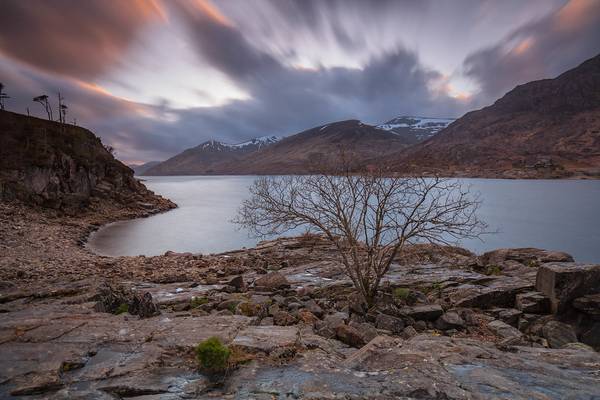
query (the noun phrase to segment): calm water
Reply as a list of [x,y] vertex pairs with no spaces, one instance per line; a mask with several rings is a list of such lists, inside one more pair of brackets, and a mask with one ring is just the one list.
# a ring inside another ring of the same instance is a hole
[[[565,251],[573,255],[577,261],[600,262],[600,181],[505,180],[464,179],[465,183],[471,184],[473,189],[481,193],[483,201],[480,216],[490,225],[490,229],[499,229],[499,233],[486,236],[482,241],[474,240],[464,241],[462,245],[478,253],[501,247],[535,247]],[[213,253],[253,246],[257,242],[230,222],[241,202],[248,194],[247,190],[254,177],[224,176],[217,177],[200,176],[196,177],[146,177],[146,185],[153,191],[171,199],[179,205],[178,209],[148,218],[114,223],[102,228],[90,238],[89,245],[92,250],[105,255],[159,255],[170,249],[177,252]]]

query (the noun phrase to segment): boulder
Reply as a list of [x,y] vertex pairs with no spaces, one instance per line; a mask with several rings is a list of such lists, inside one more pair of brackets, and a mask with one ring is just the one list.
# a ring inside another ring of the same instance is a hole
[[490,282],[486,282],[487,287],[476,284],[463,284],[449,289],[448,297],[452,305],[459,308],[465,307],[486,309],[495,307],[514,308],[516,294],[532,289],[533,287],[529,281],[513,277],[499,277],[492,278]]
[[517,329],[510,325],[509,325],[502,321],[498,320],[494,320],[489,322],[487,326],[491,330],[497,335],[505,339],[519,338],[522,337],[522,333]]
[[346,320],[348,319],[347,314],[339,312],[336,312],[336,313],[325,316],[324,320],[322,321],[326,324],[325,325],[334,330],[339,326],[345,324]]
[[569,343],[578,342],[577,337],[574,330],[570,325],[557,321],[552,320],[548,322],[543,326],[542,331],[544,338],[547,339],[548,343],[551,348],[560,348]]
[[403,339],[409,339],[419,334],[418,333],[412,326],[406,326],[400,335]]
[[311,299],[305,302],[304,305],[306,309],[319,318],[323,317],[323,310],[316,302],[316,301]]
[[550,299],[551,307],[553,313],[562,313],[569,310],[571,306],[571,302],[576,299],[587,295],[600,293],[600,264],[562,263],[551,263],[542,265],[538,270],[536,278],[536,290],[546,295]]
[[297,320],[297,318],[291,314],[287,312],[283,311],[279,311],[274,314],[273,315],[273,319],[274,325],[283,326],[288,326],[296,324]]
[[257,279],[254,283],[255,287],[262,289],[269,290],[276,290],[284,288],[288,288],[291,286],[285,276],[278,272],[271,272]]
[[141,318],[147,318],[155,316],[160,315],[160,311],[156,303],[153,302],[152,295],[148,292],[141,294],[135,294],[132,299],[129,305],[128,312],[133,315],[137,315]]
[[375,325],[378,329],[382,329],[387,330],[395,334],[400,334],[404,328],[404,322],[399,318],[394,317],[386,314],[378,314],[375,320]]
[[590,326],[586,328],[582,329],[580,337],[581,342],[594,348],[595,349],[600,351],[600,322],[595,322]]
[[298,312],[298,319],[307,324],[312,326],[313,325],[319,320],[312,312],[306,309],[303,309]]
[[377,329],[370,324],[366,323],[356,322],[353,321],[349,323],[349,326],[356,329],[359,333],[365,343],[370,341],[378,335]]
[[409,307],[404,307],[399,310],[399,313],[404,316],[412,318],[415,320],[433,321],[443,314],[443,310],[441,306],[437,304],[433,304],[429,305],[420,305]]
[[523,313],[522,311],[512,308],[506,309],[499,309],[495,315],[500,320],[512,326],[516,327],[518,326],[519,318]]
[[362,347],[365,343],[364,339],[360,332],[355,328],[351,326],[347,325],[341,325],[336,328],[335,333],[336,331],[336,336],[341,342],[346,344],[352,347],[358,348]]
[[572,306],[578,310],[584,313],[591,315],[595,315],[600,316],[600,294],[595,294],[593,295],[588,295],[577,298],[573,301]]
[[546,296],[539,292],[532,291],[530,292],[521,293],[516,295],[515,306],[517,309],[525,313],[542,314],[546,314],[550,312],[550,299]]
[[216,309],[219,310],[228,310],[233,312],[241,301],[237,299],[229,299],[223,301],[217,305]]
[[245,284],[242,276],[240,275],[239,275],[230,280],[227,284],[227,285],[232,287],[238,292],[243,291],[245,288]]
[[435,324],[436,328],[440,330],[459,329],[464,328],[466,322],[461,318],[457,312],[453,311],[449,311],[442,315],[437,319]]

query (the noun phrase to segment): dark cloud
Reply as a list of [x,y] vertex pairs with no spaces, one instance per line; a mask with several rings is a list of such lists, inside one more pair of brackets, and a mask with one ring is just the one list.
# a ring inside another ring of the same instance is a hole
[[464,67],[467,75],[477,80],[482,90],[478,100],[484,104],[488,104],[519,84],[543,78],[552,78],[590,58],[600,53],[600,0],[572,0],[556,12],[541,19],[527,24],[519,28],[495,45],[478,51],[465,58]]
[[116,64],[138,32],[146,23],[159,17],[161,12],[159,5],[152,0],[51,0],[3,0],[0,6],[0,52],[15,59],[23,61],[43,70],[84,79],[95,77]]

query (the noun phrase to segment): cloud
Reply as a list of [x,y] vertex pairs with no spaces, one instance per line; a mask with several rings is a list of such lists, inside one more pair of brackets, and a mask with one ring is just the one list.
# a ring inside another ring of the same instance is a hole
[[[453,89],[453,68],[440,67],[456,49],[465,49],[467,37],[476,37],[468,29],[456,31],[455,19],[481,22],[475,32],[487,32],[486,40],[510,32],[505,26],[519,3],[465,1],[445,5],[428,1],[379,1],[376,8],[369,2],[354,0],[275,0],[212,2],[208,0],[139,1],[101,0],[73,1],[5,0],[0,18],[0,76],[12,97],[7,108],[23,113],[28,106],[34,114],[42,116],[42,109],[30,99],[44,92],[53,97],[59,89],[68,101],[70,115],[117,149],[117,155],[125,161],[146,161],[166,158],[211,138],[232,143],[263,135],[289,135],[330,121],[357,118],[367,123],[379,123],[401,114],[456,117],[473,108],[473,99],[452,97],[451,93],[460,93],[462,88]],[[569,44],[577,57],[590,49],[592,41],[580,35],[591,34],[598,38],[592,2],[572,2],[585,10],[567,6],[559,12],[517,28],[501,42],[471,55],[464,65],[470,77],[480,82],[486,100],[522,79],[538,79],[548,68],[562,72],[573,55],[546,56],[543,50],[552,51],[551,43]],[[519,15],[520,21],[560,0],[532,0]],[[185,97],[192,93],[209,98],[213,95],[218,101],[193,102]],[[501,22],[488,29],[489,21],[502,17]],[[175,109],[168,100],[181,100]],[[429,43],[428,52],[418,47]]]
[[79,123],[88,127],[117,149],[119,158],[129,161],[143,161],[166,158],[204,141],[214,138],[228,142],[236,142],[263,135],[286,135],[336,120],[357,118],[369,123],[379,123],[399,114],[418,114],[455,116],[466,110],[465,102],[453,98],[443,91],[431,91],[431,82],[441,79],[440,74],[421,65],[415,52],[398,47],[369,58],[361,68],[339,67],[302,68],[284,63],[268,52],[258,47],[232,23],[214,9],[183,2],[169,4],[169,20],[174,23],[181,22],[187,27],[190,41],[202,61],[222,73],[250,94],[245,100],[234,100],[218,106],[171,110],[168,104],[154,105],[136,103],[114,96],[87,80],[77,77],[53,74],[50,68],[45,72],[26,65],[27,60],[9,62],[1,73],[16,100],[10,104],[11,109],[23,110],[28,106],[41,116],[40,112],[30,100],[32,96],[42,93],[55,94],[59,89],[67,99],[72,117],[77,117]]
[[528,23],[514,31],[493,46],[472,53],[463,61],[466,74],[477,81],[482,89],[478,99],[479,103],[488,104],[519,84],[543,78],[552,78],[590,58],[600,53],[600,2],[596,0],[572,0],[555,12],[539,20]]
[[115,65],[143,26],[149,22],[165,17],[159,3],[154,0],[86,0],[82,2],[67,0],[3,0],[0,9],[0,52],[14,59],[22,61],[45,71],[86,79],[96,77]]

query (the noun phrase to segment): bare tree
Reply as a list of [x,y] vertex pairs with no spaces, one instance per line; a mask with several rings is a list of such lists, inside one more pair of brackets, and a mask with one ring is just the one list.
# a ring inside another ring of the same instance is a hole
[[49,120],[53,120],[52,109],[49,103],[47,95],[39,95],[41,96],[34,97],[32,101],[37,102],[43,105],[47,114]]
[[316,233],[321,233],[335,246],[345,273],[369,306],[374,305],[382,279],[388,272],[396,256],[409,244],[425,242],[443,244],[452,244],[462,238],[477,238],[484,232],[486,225],[476,216],[480,201],[476,195],[472,195],[458,180],[441,178],[387,177],[381,172],[352,173],[347,169],[335,173],[300,176],[266,177],[258,178],[250,188],[250,198],[244,201],[234,222],[260,237],[279,234],[302,227]]
[[103,144],[103,146],[108,153],[114,156],[115,154],[115,150],[113,146],[107,144]]
[[66,104],[64,102],[64,96],[63,98],[60,92],[58,92],[58,106],[59,118],[59,122],[64,123],[62,124],[66,123],[66,113],[68,108]]
[[0,110],[5,110],[5,99],[11,98],[3,91],[5,86],[4,85],[3,83],[0,83]]

